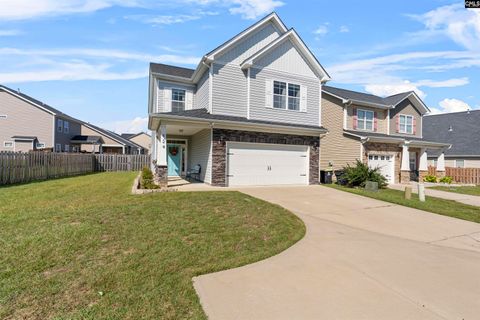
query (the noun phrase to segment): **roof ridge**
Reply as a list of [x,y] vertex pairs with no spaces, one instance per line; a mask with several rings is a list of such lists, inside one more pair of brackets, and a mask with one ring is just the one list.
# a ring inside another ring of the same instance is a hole
[[442,116],[455,114],[466,113],[479,112],[480,110],[480,109],[472,109],[468,110],[460,111],[451,112],[447,112],[435,114],[424,115],[429,117],[434,116]]

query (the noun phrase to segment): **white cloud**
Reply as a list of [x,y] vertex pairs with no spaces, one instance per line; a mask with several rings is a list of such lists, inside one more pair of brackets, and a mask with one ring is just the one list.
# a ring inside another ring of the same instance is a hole
[[119,134],[124,133],[131,133],[146,132],[148,128],[148,117],[137,117],[130,120],[124,120],[116,121],[101,123],[100,126],[107,129],[115,132]]
[[457,87],[469,84],[469,79],[465,77],[463,78],[454,78],[446,80],[441,81],[427,80],[422,80],[415,82],[416,85],[421,86],[425,86],[435,88]]
[[426,30],[421,32],[423,37],[427,36],[437,36],[438,34],[442,34],[448,37],[458,44],[470,50],[480,51],[480,11],[473,9],[465,9],[463,4],[457,3],[458,4],[449,5],[440,7],[420,15],[411,15],[409,16],[424,24]]
[[208,11],[197,11],[192,14],[165,15],[132,15],[124,17],[127,19],[139,21],[143,23],[155,25],[167,25],[183,23],[191,21],[197,20],[205,16],[209,16],[218,15],[218,12]]
[[461,100],[453,98],[451,99],[447,98],[439,102],[439,106],[441,107],[443,112],[451,112],[466,111],[472,109],[467,103]]
[[237,6],[229,9],[230,14],[239,14],[245,19],[256,19],[261,16],[265,15],[284,5],[284,2],[280,1],[272,0],[229,0],[233,4]]
[[0,37],[9,36],[15,36],[23,34],[23,32],[19,30],[15,29],[7,29],[5,30],[0,30]]
[[426,97],[426,93],[419,89],[418,86],[408,81],[402,81],[404,82],[385,84],[369,84],[365,85],[365,91],[375,95],[382,96],[384,97],[404,92],[414,91],[418,94],[421,99]]
[[326,23],[324,24],[319,26],[313,33],[320,36],[326,35],[329,31],[328,27],[328,23]]
[[339,30],[341,33],[348,33],[350,30],[348,26],[344,25],[342,25]]

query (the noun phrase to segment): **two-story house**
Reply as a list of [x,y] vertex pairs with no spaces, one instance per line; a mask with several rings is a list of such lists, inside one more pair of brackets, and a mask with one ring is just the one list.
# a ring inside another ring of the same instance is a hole
[[428,108],[415,92],[406,92],[387,97],[382,97],[323,85],[322,106],[322,122],[330,132],[322,138],[320,169],[341,169],[348,164],[354,164],[357,159],[374,168],[379,167],[382,174],[387,178],[389,183],[404,183],[414,180],[422,179],[428,172],[427,151],[434,152],[438,155],[437,170],[441,176],[445,174],[444,151],[449,148],[449,144],[441,142],[426,141],[423,137],[423,116],[429,112]]
[[154,63],[150,64],[149,99],[149,128],[153,133],[152,154],[155,160],[155,170],[161,184],[166,184],[167,176],[181,176],[197,164],[201,166],[200,180],[218,186],[297,184],[319,184],[320,136],[328,131],[321,126],[321,114],[320,109],[323,83],[329,80],[329,76],[295,31],[286,27],[276,14],[272,13],[212,51],[204,55],[196,69],[189,69]]
[[44,150],[59,152],[81,152],[138,154],[143,152],[143,147],[115,133],[74,118],[34,98],[19,91],[0,85],[0,151],[26,152]]

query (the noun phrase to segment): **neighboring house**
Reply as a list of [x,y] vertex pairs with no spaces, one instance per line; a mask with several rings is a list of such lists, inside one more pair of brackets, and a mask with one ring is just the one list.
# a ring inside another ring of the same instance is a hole
[[201,168],[200,180],[216,186],[299,184],[319,184],[320,136],[328,131],[322,127],[320,116],[321,87],[330,77],[301,39],[294,29],[288,29],[276,14],[272,13],[204,56],[195,70],[154,63],[150,63],[149,99],[149,129],[153,131],[152,155],[156,164],[155,169],[157,178],[162,185],[166,184],[168,176],[184,176],[188,170],[199,164]]
[[16,90],[0,85],[0,151],[6,151],[25,152],[39,150],[48,150],[58,152],[104,152],[127,153],[138,153],[142,147],[114,133],[76,119],[44,103]]
[[152,139],[151,135],[148,134],[144,132],[140,132],[135,134],[129,133],[124,133],[120,135],[124,138],[128,140],[139,145],[143,148],[143,152],[146,154],[150,154]]
[[321,155],[320,166],[322,171],[330,168],[341,169],[348,164],[354,164],[357,159],[366,163],[371,167],[379,167],[382,174],[387,177],[389,183],[403,183],[423,178],[428,173],[427,150],[435,150],[437,158],[441,156],[438,165],[438,171],[444,174],[443,152],[450,145],[442,141],[426,139],[423,133],[424,116],[429,110],[422,100],[413,91],[398,94],[383,98],[378,96],[323,85],[322,105],[321,110],[322,123],[330,132],[321,139]]
[[[424,117],[424,137],[433,141],[439,141],[451,144],[453,146],[445,152],[445,167],[470,168],[480,168],[480,142],[477,140],[480,136],[480,110],[472,110],[470,111],[430,115]],[[430,165],[437,165],[437,153],[433,151],[428,156]]]

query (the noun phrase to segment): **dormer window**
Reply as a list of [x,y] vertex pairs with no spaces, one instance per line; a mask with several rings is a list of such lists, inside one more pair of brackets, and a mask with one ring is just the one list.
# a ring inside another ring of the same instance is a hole
[[185,103],[186,91],[182,89],[176,89],[172,88],[172,102],[171,100],[172,106],[172,112],[180,112],[185,110]]

